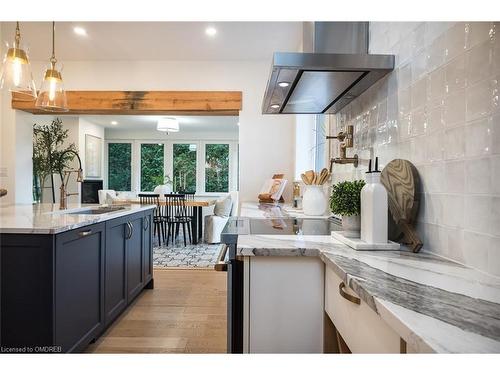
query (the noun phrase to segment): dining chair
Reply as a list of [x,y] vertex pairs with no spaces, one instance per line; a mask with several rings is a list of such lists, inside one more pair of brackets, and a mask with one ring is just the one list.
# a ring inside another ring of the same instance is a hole
[[187,225],[187,230],[189,237],[190,243],[192,243],[191,226],[191,218],[187,214],[186,199],[184,194],[164,194],[165,200],[164,218],[166,226],[167,235],[166,242],[168,247],[171,236],[173,245],[180,231],[180,227],[182,224],[183,232],[184,246],[187,246],[186,235],[186,223]]
[[156,205],[153,216],[154,231],[154,235],[158,235],[158,245],[161,246],[161,240],[165,238],[164,231],[164,216],[162,212],[162,208],[159,203],[159,194],[137,194],[140,200],[140,204]]
[[187,216],[191,219],[190,222],[189,229],[190,233],[189,234],[190,240],[192,243],[191,234],[196,235],[194,226],[195,222],[194,211],[194,207],[193,203],[195,200],[195,192],[185,191],[180,191],[179,194],[181,194],[185,196],[186,208],[186,212]]

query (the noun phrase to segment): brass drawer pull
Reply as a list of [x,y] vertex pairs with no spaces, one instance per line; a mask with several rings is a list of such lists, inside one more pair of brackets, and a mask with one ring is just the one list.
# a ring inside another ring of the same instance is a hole
[[345,283],[343,282],[342,281],[339,285],[339,292],[342,297],[351,302],[355,304],[360,305],[360,300],[359,298],[349,294],[344,290],[345,286]]
[[78,234],[79,237],[84,237],[89,235],[92,234],[92,230],[89,230],[85,231],[80,231]]

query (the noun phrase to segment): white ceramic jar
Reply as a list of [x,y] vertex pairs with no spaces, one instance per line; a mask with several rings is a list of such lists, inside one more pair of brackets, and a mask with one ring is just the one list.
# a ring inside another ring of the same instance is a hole
[[304,215],[316,216],[320,216],[324,214],[326,210],[328,205],[328,201],[323,189],[323,185],[308,185],[304,194],[302,202],[303,209]]

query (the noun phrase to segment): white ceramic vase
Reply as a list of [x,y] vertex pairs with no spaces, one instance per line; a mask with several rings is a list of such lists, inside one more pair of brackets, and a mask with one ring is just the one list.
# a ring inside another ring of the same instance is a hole
[[352,215],[348,216],[342,216],[342,223],[343,235],[348,238],[358,238],[360,237],[360,233],[361,223],[360,215]]
[[308,185],[304,194],[302,203],[303,207],[303,211],[305,215],[316,216],[320,216],[324,214],[327,208],[328,201],[323,189],[323,185]]
[[172,193],[172,185],[170,184],[163,184],[165,185],[160,185],[156,186],[154,190],[154,194],[160,194],[160,195],[162,198],[164,194],[168,194]]

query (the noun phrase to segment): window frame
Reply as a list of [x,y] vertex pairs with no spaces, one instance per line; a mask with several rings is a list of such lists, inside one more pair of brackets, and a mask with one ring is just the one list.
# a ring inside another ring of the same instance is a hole
[[105,189],[108,189],[109,149],[109,143],[131,143],[131,193],[152,193],[140,190],[141,186],[141,144],[163,144],[164,148],[164,175],[167,174],[173,178],[173,144],[197,144],[196,161],[196,194],[207,196],[220,196],[228,192],[206,192],[205,189],[205,153],[207,144],[229,144],[229,184],[228,191],[230,192],[238,189],[239,173],[239,141],[235,140],[203,140],[181,139],[158,140],[148,139],[130,140],[132,139],[105,139],[104,172],[103,184]]
[[[104,164],[104,172],[103,185],[104,189],[109,189],[109,144],[124,143],[131,144],[131,159],[130,163],[131,175],[131,179],[130,183],[131,189],[134,189],[135,184],[134,183],[134,177],[135,173],[134,168],[134,149],[135,149],[133,140],[105,140]],[[128,192],[126,191],[116,191],[119,192]]]

